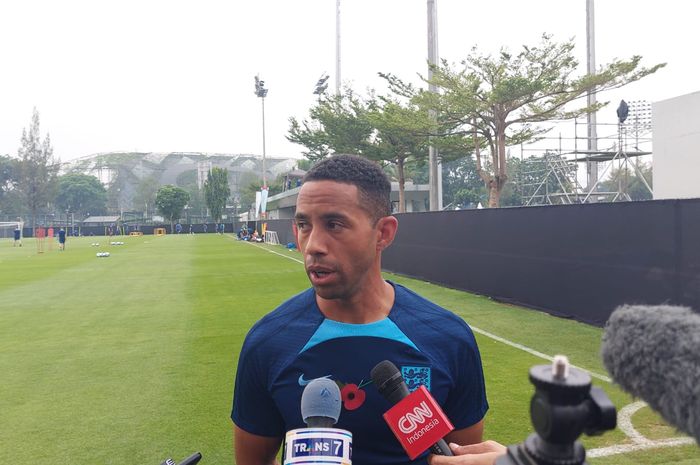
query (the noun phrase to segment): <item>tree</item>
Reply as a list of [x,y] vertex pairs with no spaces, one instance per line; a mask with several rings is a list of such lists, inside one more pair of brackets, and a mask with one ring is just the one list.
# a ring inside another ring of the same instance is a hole
[[[572,77],[579,64],[573,55],[574,39],[561,43],[552,42],[551,36],[544,34],[540,44],[533,47],[525,46],[516,55],[503,48],[496,56],[479,54],[475,48],[462,64],[462,69],[452,69],[445,60],[433,68],[433,77],[429,82],[437,86],[440,92],[416,91],[390,75],[388,80],[395,92],[412,94],[415,103],[423,108],[437,110],[439,121],[447,128],[449,134],[471,135],[473,139],[477,170],[489,189],[489,207],[498,207],[501,192],[508,179],[505,146],[533,141],[546,130],[535,125],[546,121],[568,119],[597,110],[608,103],[602,102],[592,105],[572,103],[590,91],[599,92],[619,87],[647,76],[666,65],[659,64],[649,68],[640,67],[641,56],[634,56],[627,61],[617,60],[603,67],[595,74]],[[481,148],[488,148],[490,155],[490,167],[486,166],[481,157]]]
[[21,140],[21,146],[18,151],[20,161],[20,180],[18,187],[22,195],[22,200],[32,216],[32,229],[36,228],[35,218],[38,211],[47,206],[50,199],[50,195],[58,170],[58,164],[53,157],[53,150],[48,133],[43,141],[40,140],[40,122],[39,113],[34,107],[31,126],[28,131],[24,128]]
[[220,221],[228,198],[230,195],[230,189],[228,183],[228,171],[222,168],[214,167],[208,174],[207,179],[204,184],[205,200],[211,214],[216,223]]
[[172,232],[174,228],[174,221],[180,218],[183,209],[189,200],[189,196],[188,192],[181,188],[171,185],[165,185],[158,189],[155,201],[157,209],[162,215],[170,220]]
[[371,141],[365,152],[370,159],[388,162],[396,166],[396,171],[399,188],[399,213],[405,212],[405,197],[406,163],[410,160],[418,160],[427,157],[428,137],[432,130],[434,125],[427,112],[410,103],[403,103],[394,98],[381,97],[369,104],[366,118],[373,130]]
[[364,155],[372,130],[371,124],[366,120],[367,104],[348,87],[342,94],[336,95],[323,94],[319,98],[317,104],[310,109],[309,115],[311,122],[305,120],[300,123],[294,118],[290,118],[290,127],[287,137],[289,141],[306,147],[302,154],[310,160],[314,161],[324,158],[333,153],[351,153],[359,155]]
[[58,186],[54,204],[63,211],[67,211],[84,215],[88,213],[97,214],[103,213],[106,208],[107,198],[107,192],[103,185],[96,177],[88,175],[76,173],[68,174],[58,177]]
[[11,214],[19,213],[20,204],[18,196],[18,186],[20,179],[20,170],[21,172],[20,160],[6,155],[0,157],[0,212],[7,214]]
[[443,182],[443,202],[447,205],[451,204],[462,207],[469,205],[476,205],[480,202],[485,202],[488,195],[483,182],[476,171],[475,161],[470,154],[458,159],[442,164]]

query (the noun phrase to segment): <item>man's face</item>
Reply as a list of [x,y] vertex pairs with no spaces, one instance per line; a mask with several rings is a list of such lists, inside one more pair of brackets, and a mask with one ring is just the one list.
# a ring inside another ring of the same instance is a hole
[[358,190],[354,185],[330,181],[310,181],[303,185],[298,196],[294,230],[297,241],[303,255],[307,274],[317,294],[324,299],[348,299],[361,290],[371,268],[378,263],[380,249],[377,244],[379,233],[367,211],[361,208]]

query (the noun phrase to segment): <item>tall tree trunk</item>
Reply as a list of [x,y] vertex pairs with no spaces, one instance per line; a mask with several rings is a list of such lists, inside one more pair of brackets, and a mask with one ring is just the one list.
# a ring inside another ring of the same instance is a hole
[[505,133],[506,127],[505,121],[501,121],[497,120],[495,126],[496,152],[493,157],[494,167],[494,175],[489,187],[489,208],[496,208],[500,207],[500,194],[508,179],[506,167],[506,137]]
[[500,204],[500,198],[501,188],[499,188],[500,183],[498,181],[497,177],[494,177],[489,184],[489,208],[499,208]]
[[398,179],[399,185],[399,213],[405,213],[405,182],[404,159],[400,157],[397,160]]

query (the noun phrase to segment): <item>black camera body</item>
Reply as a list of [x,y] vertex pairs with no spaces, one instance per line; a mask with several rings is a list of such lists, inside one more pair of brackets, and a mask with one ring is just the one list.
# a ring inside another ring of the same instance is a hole
[[616,409],[602,389],[591,386],[591,377],[586,373],[570,366],[566,357],[556,356],[552,365],[540,365],[532,367],[529,373],[529,379],[536,388],[530,406],[531,420],[536,432],[532,434],[522,443],[508,447],[508,454],[496,460],[496,465],[585,465],[585,449],[577,439],[583,433],[590,435],[599,435],[605,431],[614,429],[616,425]]

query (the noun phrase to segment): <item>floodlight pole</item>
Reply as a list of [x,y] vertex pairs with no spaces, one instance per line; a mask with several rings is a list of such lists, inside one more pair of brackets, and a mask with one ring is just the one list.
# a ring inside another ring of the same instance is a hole
[[264,107],[265,96],[261,97],[262,109],[262,139],[263,143],[262,162],[262,172],[263,188],[267,188],[266,179],[266,145],[265,122],[265,105]]
[[262,80],[256,74],[255,79],[255,95],[261,98],[262,108],[262,130],[263,142],[262,165],[262,174],[263,188],[267,188],[266,179],[266,148],[265,125],[265,112],[264,101],[268,91],[264,86],[264,81]]
[[341,88],[341,44],[340,25],[340,0],[336,0],[336,65],[335,88],[336,94],[340,96]]
[[[442,186],[441,165],[438,159],[438,152],[436,147],[431,144],[429,146],[429,202],[431,211],[442,210]],[[429,64],[428,79],[432,81],[433,75],[432,65],[437,65],[438,59],[437,26],[437,21],[436,0],[427,0],[428,43],[428,58]],[[429,85],[429,91],[433,92],[437,92],[437,87],[431,83]],[[437,116],[434,110],[430,110],[430,114],[431,118],[436,121]]]
[[[594,9],[594,0],[586,0],[587,38],[587,71],[589,75],[596,73],[595,54],[595,32]],[[597,143],[596,112],[589,112],[587,115],[587,148],[589,153],[589,157],[597,152]],[[597,185],[598,177],[598,163],[589,159],[586,164],[587,168],[587,185],[588,195],[594,203],[597,199],[595,196],[591,197],[592,188]],[[597,103],[595,88],[587,93],[587,105],[590,106]]]

